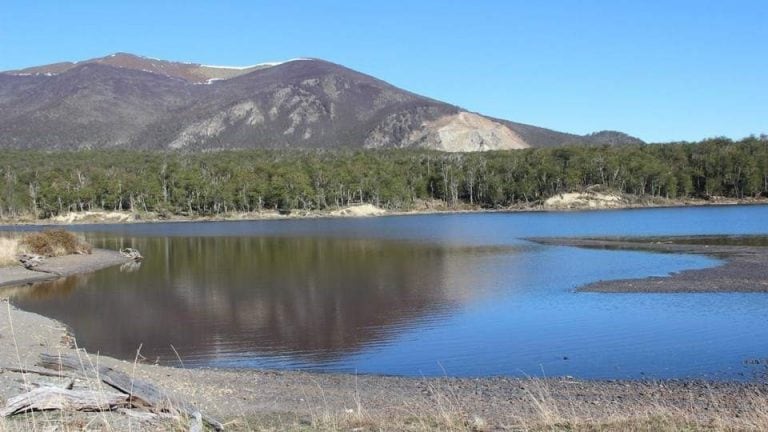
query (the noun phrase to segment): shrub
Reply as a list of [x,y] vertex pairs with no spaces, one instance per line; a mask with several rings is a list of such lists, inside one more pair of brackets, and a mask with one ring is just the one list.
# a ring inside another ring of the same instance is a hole
[[81,240],[74,234],[61,229],[54,229],[36,233],[29,234],[22,239],[19,245],[25,252],[51,257],[73,254],[90,254],[92,250],[91,245]]

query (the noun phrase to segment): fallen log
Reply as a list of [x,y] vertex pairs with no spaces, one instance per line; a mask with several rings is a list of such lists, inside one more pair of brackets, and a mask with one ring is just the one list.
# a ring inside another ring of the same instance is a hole
[[4,371],[3,370],[16,373],[27,374],[35,374],[43,376],[55,377],[62,378],[70,378],[70,375],[63,373],[59,371],[53,371],[41,369],[31,368],[21,368],[5,366],[0,366],[0,371]]
[[[52,370],[75,372],[90,379],[97,379],[118,390],[130,396],[132,402],[160,412],[175,412],[183,414],[189,418],[194,418],[200,411],[193,405],[188,402],[173,396],[167,393],[158,387],[146,381],[132,377],[125,373],[106,366],[84,366],[78,357],[71,355],[53,355],[42,353],[39,365]],[[223,425],[218,421],[204,414],[200,414],[203,421],[217,431],[223,430]]]
[[0,416],[5,417],[31,411],[60,410],[91,411],[105,411],[132,405],[128,395],[121,393],[86,390],[74,390],[57,387],[41,387],[8,399],[6,407],[0,410]]

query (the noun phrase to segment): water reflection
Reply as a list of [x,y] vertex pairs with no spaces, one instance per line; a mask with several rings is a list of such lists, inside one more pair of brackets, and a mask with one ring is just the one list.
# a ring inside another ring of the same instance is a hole
[[123,264],[119,267],[120,271],[126,273],[130,273],[135,272],[141,269],[141,262],[139,261],[130,261]]
[[23,299],[31,301],[40,300],[51,300],[64,299],[68,297],[82,284],[87,284],[94,274],[84,274],[82,275],[63,277],[55,280],[29,285],[4,287],[0,288],[0,296],[15,299]]
[[16,294],[13,301],[19,306],[63,321],[72,327],[81,346],[113,356],[131,359],[140,343],[144,357],[162,362],[176,362],[172,344],[190,366],[234,353],[285,354],[311,362],[327,362],[382,340],[418,321],[443,314],[484,294],[492,274],[483,270],[482,260],[490,256],[515,254],[513,247],[454,247],[381,240],[298,237],[186,237],[129,239],[109,237],[95,240],[114,248],[130,246],[140,249],[146,258],[140,266],[131,265],[35,285]]

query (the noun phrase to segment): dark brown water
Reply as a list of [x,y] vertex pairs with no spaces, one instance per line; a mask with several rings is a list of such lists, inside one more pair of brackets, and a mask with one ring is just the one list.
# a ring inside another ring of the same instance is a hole
[[136,246],[147,258],[140,266],[124,266],[21,289],[12,301],[19,306],[61,320],[72,328],[82,346],[112,356],[133,360],[138,348],[147,361],[174,364],[196,367],[284,368],[410,375],[568,375],[599,378],[654,377],[748,377],[755,372],[754,360],[768,357],[768,327],[761,325],[768,310],[768,296],[761,294],[621,294],[575,293],[576,286],[597,280],[657,275],[718,264],[714,259],[698,256],[544,246],[522,242],[519,237],[549,235],[601,235],[736,234],[765,233],[768,207],[747,207],[556,214],[490,214],[273,222],[159,224],[81,227],[94,244],[112,248]]
[[487,256],[516,253],[514,247],[489,246],[439,247],[423,244],[361,239],[253,237],[173,237],[165,238],[134,239],[132,243],[149,259],[139,265],[132,264],[83,276],[75,276],[36,285],[19,299],[19,304],[31,306],[47,315],[61,318],[77,330],[78,338],[109,354],[124,358],[131,358],[141,344],[144,356],[165,361],[176,361],[172,345],[186,352],[185,361],[192,365],[220,351],[239,353],[257,348],[262,355],[290,353],[321,361],[333,359],[385,338],[392,329],[401,329],[422,318],[447,313],[478,293],[469,291],[473,280],[482,278],[475,261]]

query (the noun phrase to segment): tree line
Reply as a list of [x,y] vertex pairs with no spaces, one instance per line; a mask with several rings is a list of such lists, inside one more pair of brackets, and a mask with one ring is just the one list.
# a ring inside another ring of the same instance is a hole
[[320,210],[367,202],[388,209],[407,210],[421,200],[440,200],[450,207],[465,206],[497,208],[523,204],[536,204],[556,194],[581,190],[598,185],[617,192],[675,199],[720,196],[735,198],[768,196],[768,137],[762,136],[735,141],[723,138],[709,139],[702,142],[615,146],[576,146],[476,153],[443,153],[434,151],[397,149],[350,151],[249,150],[191,153],[114,150],[60,152],[5,150],[0,154],[0,219],[27,216],[45,218],[72,211],[106,210],[155,212],[160,215],[214,215],[232,212],[249,212],[267,209],[290,210]]

